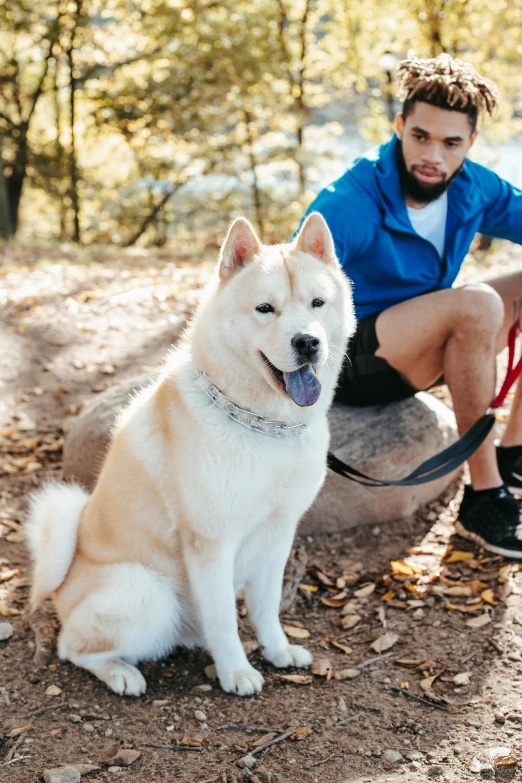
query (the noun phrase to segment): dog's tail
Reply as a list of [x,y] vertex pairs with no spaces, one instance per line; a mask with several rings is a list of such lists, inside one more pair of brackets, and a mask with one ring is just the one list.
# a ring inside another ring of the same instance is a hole
[[27,540],[34,564],[31,598],[31,611],[36,610],[64,581],[75,553],[78,527],[82,511],[89,496],[81,487],[71,484],[51,483],[31,496],[28,519],[25,527]]

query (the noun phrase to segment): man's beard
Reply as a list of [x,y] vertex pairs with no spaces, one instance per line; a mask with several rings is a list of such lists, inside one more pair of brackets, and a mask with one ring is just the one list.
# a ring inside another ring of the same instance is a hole
[[465,160],[457,169],[449,179],[443,179],[436,183],[432,184],[424,183],[419,181],[412,172],[407,169],[403,153],[401,140],[398,139],[397,154],[399,173],[401,183],[404,193],[414,201],[418,203],[428,204],[441,196],[448,188],[457,176],[462,170]]

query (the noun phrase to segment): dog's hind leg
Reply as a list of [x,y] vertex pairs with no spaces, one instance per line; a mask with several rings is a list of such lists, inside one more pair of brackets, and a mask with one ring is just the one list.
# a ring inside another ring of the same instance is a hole
[[[80,575],[93,589],[65,616],[58,644],[59,655],[94,674],[118,694],[139,696],[146,690],[145,678],[133,664],[140,660],[159,658],[172,649],[176,643],[181,617],[178,601],[173,584],[164,576],[136,563],[122,563],[106,566],[89,566],[89,572]],[[69,598],[79,582],[73,577],[70,584],[64,584],[64,596],[57,595],[58,610]]]

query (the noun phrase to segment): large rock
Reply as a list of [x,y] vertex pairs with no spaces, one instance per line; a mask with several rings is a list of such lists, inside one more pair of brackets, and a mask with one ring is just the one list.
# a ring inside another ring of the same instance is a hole
[[117,415],[128,403],[135,392],[147,385],[153,380],[150,375],[140,375],[111,388],[94,398],[74,421],[65,440],[63,452],[63,473],[65,478],[77,480],[87,489],[92,489],[102,465],[111,438],[111,434]]
[[[419,393],[413,398],[383,406],[362,408],[334,405],[330,414],[331,450],[344,461],[371,476],[387,479],[401,479],[426,459],[452,443],[457,437],[454,415],[444,404],[429,394]],[[393,487],[371,488],[360,485],[329,472],[325,485],[313,506],[301,523],[301,532],[335,531],[359,524],[383,522],[412,515],[419,506],[439,496],[454,478],[452,474],[436,481],[414,487]],[[92,488],[109,444],[111,430],[118,413],[128,402],[133,393],[151,381],[150,376],[139,376],[110,389],[93,400],[73,423],[64,445],[64,476],[78,481],[88,489]]]
[[[404,478],[424,461],[453,443],[458,437],[454,414],[449,408],[430,394],[420,392],[415,397],[385,405],[357,408],[335,404],[330,411],[331,442],[330,450],[343,461],[372,477],[389,480]],[[358,484],[329,471],[324,485],[313,506],[301,523],[300,532],[333,532],[359,524],[380,523],[410,516],[422,505],[440,496],[457,475],[458,471],[435,481],[411,487],[369,487]]]

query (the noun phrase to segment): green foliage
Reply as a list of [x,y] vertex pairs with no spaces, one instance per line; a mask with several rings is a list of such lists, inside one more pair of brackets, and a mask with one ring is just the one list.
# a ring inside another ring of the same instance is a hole
[[[468,60],[500,86],[503,99],[500,115],[484,132],[499,143],[520,132],[521,57],[522,6],[501,0],[493,4],[480,0],[180,0],[50,0],[7,0],[0,8],[0,155],[4,165],[0,194],[7,192],[12,224],[24,237],[67,239],[73,236],[78,201],[80,234],[82,242],[162,243],[169,238],[203,230],[219,236],[232,216],[241,213],[253,219],[267,240],[278,240],[291,234],[312,194],[326,158],[334,156],[339,122],[353,127],[374,143],[390,135],[390,93],[379,59],[386,50],[401,58],[411,46],[423,57],[445,51]],[[0,235],[8,233],[0,219]],[[76,119],[72,135],[71,111]]]

